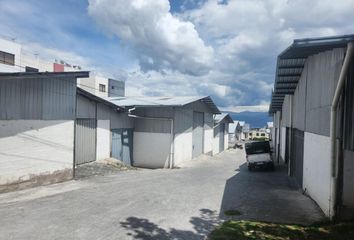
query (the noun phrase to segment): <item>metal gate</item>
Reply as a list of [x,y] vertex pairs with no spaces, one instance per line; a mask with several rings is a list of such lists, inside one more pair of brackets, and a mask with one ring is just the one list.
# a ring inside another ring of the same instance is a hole
[[192,135],[193,143],[192,154],[192,158],[193,158],[197,157],[203,153],[203,149],[204,129],[204,114],[201,112],[193,112],[193,128]]
[[293,128],[292,133],[292,138],[291,142],[292,144],[292,148],[290,156],[290,168],[291,176],[295,177],[296,180],[301,187],[302,187],[303,177],[303,164],[304,144],[304,132]]
[[75,132],[75,164],[78,165],[85,163],[91,162],[96,160],[96,131],[97,123],[95,119],[77,119],[76,121]]
[[219,152],[225,151],[224,150],[224,142],[225,128],[225,124],[220,124],[219,127]]
[[112,157],[122,161],[127,165],[132,165],[133,159],[133,129],[112,129]]

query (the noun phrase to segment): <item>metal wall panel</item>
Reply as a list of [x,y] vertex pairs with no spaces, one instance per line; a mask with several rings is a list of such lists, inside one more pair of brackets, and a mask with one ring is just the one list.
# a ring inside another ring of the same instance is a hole
[[203,153],[203,146],[204,138],[203,140],[204,130],[204,113],[200,112],[193,112],[193,128],[192,137],[193,141],[192,156],[193,158],[197,157]]
[[189,132],[192,132],[193,124],[193,111],[189,109],[182,108],[178,108],[175,110],[174,125],[174,133],[177,134]]
[[75,164],[77,165],[94,161],[96,160],[96,131],[97,123],[96,119],[77,119],[76,121],[75,132]]
[[121,113],[114,111],[112,111],[110,115],[111,129],[126,128],[134,128],[134,125],[135,119],[127,116],[129,115],[126,113]]
[[306,90],[307,76],[308,66],[306,63],[297,87],[294,94],[293,101],[293,127],[303,131],[305,130],[305,122],[306,94]]
[[75,116],[76,81],[75,78],[59,78],[52,77],[48,78],[28,78],[22,79],[18,78],[0,79],[0,120],[31,120],[73,120]]
[[83,96],[79,95],[77,97],[77,110],[76,114],[77,118],[96,118],[96,102],[89,99]]
[[330,135],[329,128],[330,130],[330,111],[331,105],[338,80],[344,59],[345,49],[341,48],[325,52],[309,57],[307,61],[307,83],[306,106],[306,132],[309,132],[326,136]]
[[286,127],[290,127],[291,125],[291,105],[290,107],[291,101],[291,97],[290,95],[286,95],[284,99],[284,100],[282,108],[282,122],[281,126]]

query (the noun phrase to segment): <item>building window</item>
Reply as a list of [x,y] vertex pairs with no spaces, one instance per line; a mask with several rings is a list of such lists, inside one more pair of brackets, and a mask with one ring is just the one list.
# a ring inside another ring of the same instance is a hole
[[259,133],[256,133],[256,136],[259,136]]
[[25,72],[38,72],[40,71],[36,68],[33,68],[28,66],[25,67]]
[[115,86],[111,86],[111,89],[115,89]]
[[99,91],[102,92],[106,92],[106,85],[102,84],[99,84]]
[[10,65],[14,66],[15,64],[15,55],[13,54],[8,53],[1,51],[0,52],[0,63],[8,65]]
[[262,133],[261,136],[264,137],[265,137],[265,133]]

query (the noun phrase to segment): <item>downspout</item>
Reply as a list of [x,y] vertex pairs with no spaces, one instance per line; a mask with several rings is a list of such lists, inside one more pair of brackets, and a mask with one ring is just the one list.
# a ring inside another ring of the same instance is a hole
[[134,108],[128,109],[128,117],[135,118],[144,119],[157,120],[170,121],[170,132],[171,136],[170,149],[170,154],[168,166],[171,170],[174,166],[174,122],[173,118],[166,118],[150,117],[140,116],[132,114],[131,112],[135,110],[135,106]]
[[337,108],[340,96],[341,96],[350,62],[352,58],[354,47],[353,42],[349,42],[347,46],[347,50],[337,85],[331,107],[330,128],[331,150],[331,187],[330,206],[329,215],[331,220],[335,219],[336,214],[338,183],[338,175],[336,143],[336,137],[337,115]]

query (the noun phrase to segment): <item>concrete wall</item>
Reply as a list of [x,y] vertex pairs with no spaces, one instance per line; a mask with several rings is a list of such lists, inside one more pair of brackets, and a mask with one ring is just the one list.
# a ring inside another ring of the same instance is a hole
[[215,126],[217,127],[214,127],[213,134],[214,138],[213,136],[213,150],[212,154],[215,155],[219,153],[220,153],[219,145],[220,139],[220,131],[219,126]]
[[169,160],[170,156],[170,149],[172,136],[171,134],[165,133],[138,132],[134,132],[134,139],[133,143],[134,147],[133,150],[134,162],[134,166],[140,167],[151,168],[164,168],[168,167]]
[[286,142],[286,129],[285,127],[281,127],[280,130],[280,158],[281,164],[285,163],[285,158]]
[[204,142],[203,153],[205,154],[212,155],[213,147],[213,124],[214,126],[213,114],[205,112],[204,115]]
[[309,194],[313,200],[314,199],[327,216],[329,213],[329,201],[331,189],[331,172],[330,168],[331,164],[330,155],[330,138],[328,137],[311,133],[305,132],[304,139],[304,144],[303,183],[303,189]]
[[228,149],[229,145],[228,146],[229,140],[229,136],[228,131],[229,133],[228,129],[229,131],[229,124],[227,123],[225,123],[225,127],[224,138],[224,147],[223,151]]
[[72,178],[74,138],[74,120],[0,120],[0,191],[8,189],[13,189],[36,185],[61,181]]

